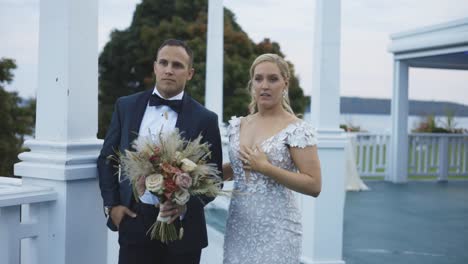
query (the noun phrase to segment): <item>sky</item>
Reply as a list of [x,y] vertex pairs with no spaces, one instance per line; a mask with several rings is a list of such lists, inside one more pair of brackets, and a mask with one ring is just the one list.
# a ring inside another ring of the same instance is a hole
[[[468,17],[468,0],[342,0],[341,71],[341,96],[355,96],[373,98],[390,98],[392,94],[392,83],[393,65],[392,56],[387,50],[390,40],[390,34],[430,25]],[[284,0],[223,0],[224,6],[234,12],[238,23],[254,42],[267,38],[279,43],[286,59],[293,63],[301,85],[307,95],[313,94],[312,80],[313,66],[313,45],[315,0],[289,0],[286,6]],[[11,91],[18,91],[22,97],[33,97],[37,88],[37,77],[39,0],[0,0],[0,57],[14,58],[19,66],[14,72],[14,81],[6,88]],[[468,71],[439,70],[429,69],[410,69],[409,99],[447,101],[468,104]],[[99,0],[99,52],[109,39],[110,32],[114,29],[124,29],[129,26],[136,6],[141,0]]]

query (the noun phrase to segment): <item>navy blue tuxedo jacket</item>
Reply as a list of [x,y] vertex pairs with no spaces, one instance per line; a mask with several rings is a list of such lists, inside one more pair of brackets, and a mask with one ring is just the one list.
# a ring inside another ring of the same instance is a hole
[[[143,116],[153,89],[120,98],[116,102],[110,125],[107,132],[101,152],[98,159],[99,184],[104,206],[124,205],[130,208],[135,201],[129,181],[123,174],[119,183],[116,163],[109,159],[108,156],[115,155],[117,150],[123,153],[127,149],[131,149],[131,142],[137,138]],[[217,115],[204,107],[185,93],[183,97],[182,109],[176,122],[176,127],[182,132],[185,139],[192,140],[201,134],[204,142],[211,144],[210,149],[212,153],[210,163],[215,163],[221,173],[222,169],[222,148]],[[207,237],[204,213],[204,205],[214,198],[199,196],[191,197],[187,205],[187,211],[184,217],[184,236],[182,240],[171,243],[178,250],[194,250],[203,248],[207,246]],[[108,225],[111,230],[117,230],[114,224],[109,220]]]

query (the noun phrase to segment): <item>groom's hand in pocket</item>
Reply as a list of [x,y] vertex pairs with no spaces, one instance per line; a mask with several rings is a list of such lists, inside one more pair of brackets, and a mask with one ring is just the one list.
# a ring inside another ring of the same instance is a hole
[[120,225],[120,224],[124,216],[127,215],[133,218],[137,217],[136,216],[136,213],[135,213],[126,207],[121,205],[120,205],[112,207],[110,212],[110,216],[113,223],[117,228],[118,230]]

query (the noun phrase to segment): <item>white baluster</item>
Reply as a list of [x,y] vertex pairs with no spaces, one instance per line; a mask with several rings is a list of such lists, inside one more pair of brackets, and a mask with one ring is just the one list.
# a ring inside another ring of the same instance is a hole
[[422,174],[426,174],[428,173],[429,161],[429,142],[428,138],[425,138],[423,142],[422,154],[423,154]]
[[416,157],[417,149],[416,142],[417,136],[413,136],[413,135],[409,137],[410,143],[410,150],[411,152],[409,156],[411,157],[411,162],[409,167],[410,169],[409,173],[414,173],[416,170]]
[[447,181],[448,177],[449,164],[448,149],[449,142],[448,137],[440,137],[439,140],[439,175],[438,180],[441,181]]
[[19,228],[21,219],[20,218],[20,209],[21,209],[19,205],[13,205],[15,206],[0,207],[0,254],[2,261],[6,261],[3,263],[20,263],[20,243],[18,235],[19,231],[20,232]]
[[365,158],[364,153],[365,145],[365,141],[361,138],[359,146],[359,166],[360,174],[361,172],[364,176],[366,173],[365,168],[364,163],[365,165]]
[[417,145],[418,150],[417,155],[418,153],[418,162],[417,167],[416,174],[420,174],[422,172],[423,160],[423,147],[424,145],[423,138],[419,138]]
[[436,153],[437,145],[437,139],[436,137],[432,137],[432,141],[431,154],[431,166],[432,168],[436,167],[436,161],[437,151]]
[[372,173],[377,173],[376,167],[377,163],[378,147],[378,137],[374,137],[372,143],[373,141],[372,154],[372,159],[373,161],[371,165],[372,167]]
[[453,140],[456,142],[457,149],[456,160],[456,172],[458,175],[461,171],[461,167],[462,149],[462,145],[461,138],[458,137]]
[[465,160],[464,164],[465,164],[463,171],[463,174],[468,174],[468,142],[466,142],[462,145],[464,146],[464,150],[463,152],[465,157],[464,162]]

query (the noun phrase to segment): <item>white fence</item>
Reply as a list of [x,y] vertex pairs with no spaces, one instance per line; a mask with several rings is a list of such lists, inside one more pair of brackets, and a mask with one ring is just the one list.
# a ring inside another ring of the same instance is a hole
[[372,176],[384,176],[387,171],[387,167],[389,154],[388,154],[390,139],[390,134],[368,134],[360,133],[356,135],[355,140],[356,154],[357,169],[361,177]]
[[[59,195],[57,191],[50,187],[35,186],[28,184],[23,184],[21,179],[5,177],[0,177],[0,264],[39,264],[62,263],[83,263],[78,259],[71,261],[64,258],[57,260],[57,255],[64,255],[63,249],[59,249],[51,246],[51,242],[60,239],[60,234],[56,233],[57,229],[53,230],[56,225],[65,226],[66,222],[58,222],[53,220],[54,213],[57,213],[57,204],[63,203],[64,197]],[[107,257],[107,264],[117,263],[118,258],[118,247],[116,233],[112,232],[108,232]],[[92,223],[103,231],[108,230],[105,225],[104,216],[102,216],[103,221]],[[78,234],[70,234],[65,243],[74,243]],[[92,240],[96,233],[92,230],[83,234]],[[76,250],[81,254],[88,245],[81,245]],[[65,220],[65,212],[60,212],[63,220]],[[105,263],[99,260],[96,262],[90,262],[86,261],[86,263]],[[77,199],[82,199],[82,197],[77,197]],[[103,243],[103,247],[107,246]]]
[[[458,134],[413,133],[409,135],[408,148],[408,175],[425,177],[428,176],[435,176],[440,180],[447,180],[448,176],[468,176],[468,135]],[[357,167],[361,177],[385,176],[388,171],[388,164],[390,138],[389,134],[356,133],[356,147]]]
[[21,180],[10,178],[0,177],[0,263],[48,263],[48,258],[47,253],[48,243],[45,242],[49,234],[48,229],[48,220],[50,203],[57,199],[57,193],[50,188],[31,186],[21,186]]

